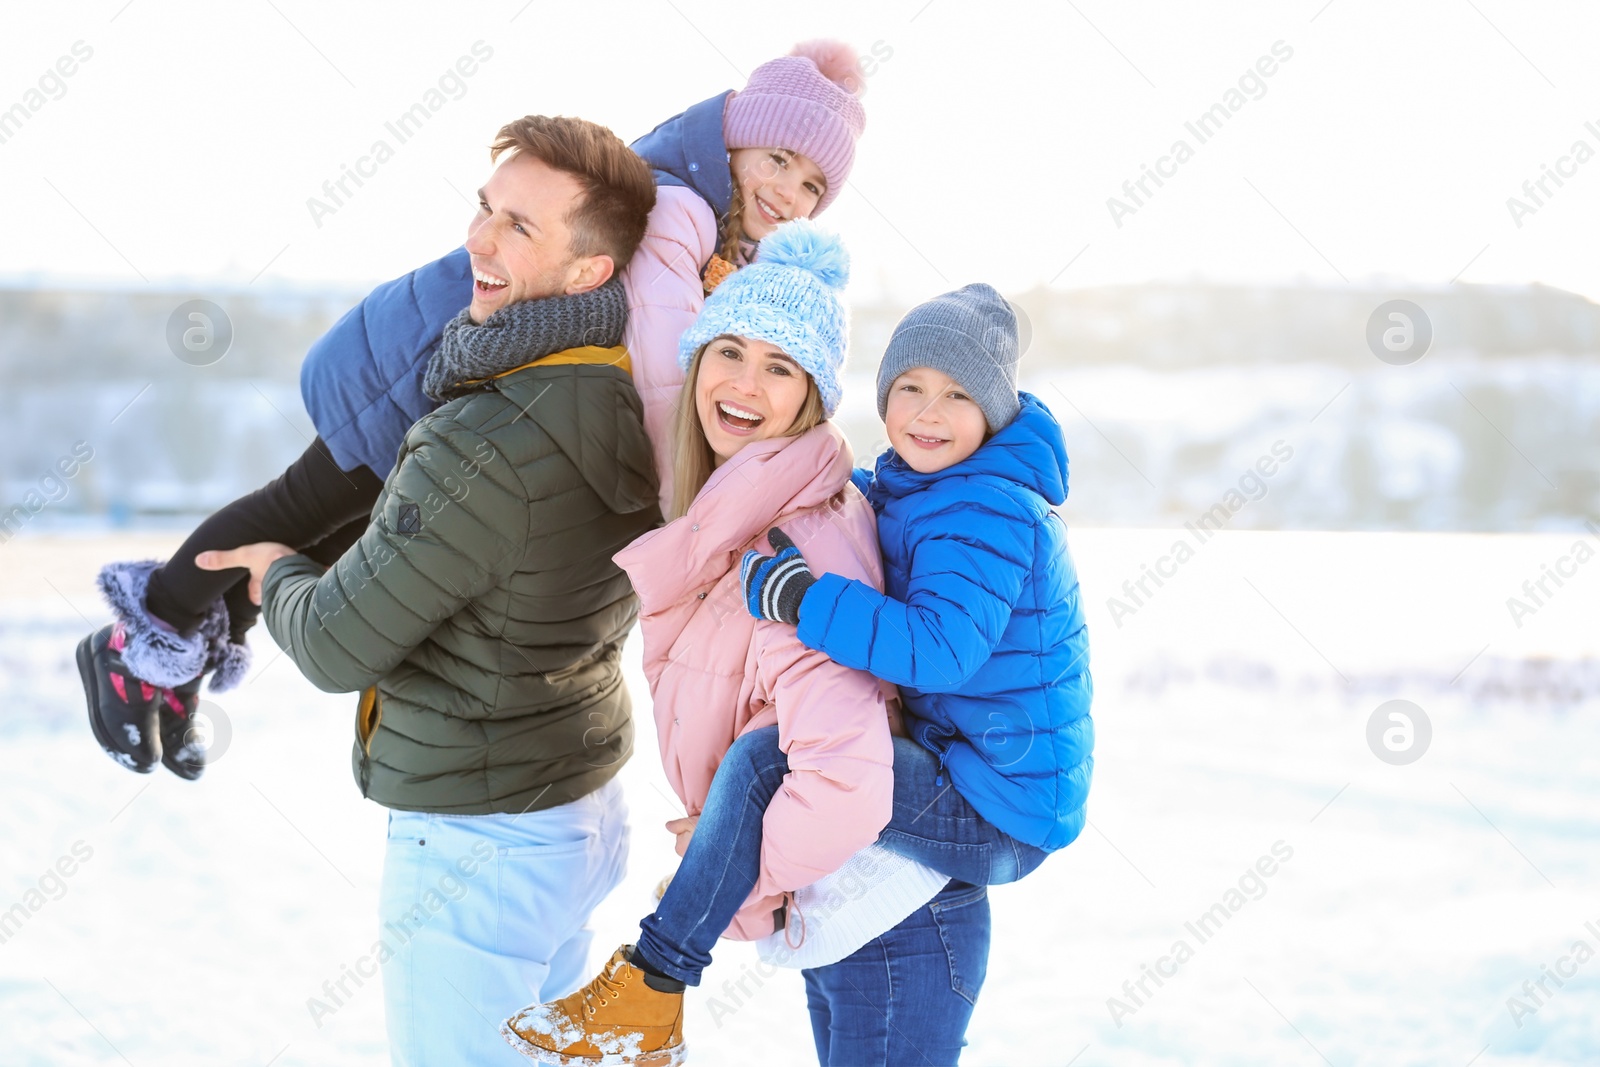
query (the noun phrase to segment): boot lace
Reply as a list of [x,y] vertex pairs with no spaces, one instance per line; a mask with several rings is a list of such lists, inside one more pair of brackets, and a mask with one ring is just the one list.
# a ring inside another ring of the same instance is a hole
[[587,1016],[593,1017],[599,1008],[605,1006],[607,1002],[617,1000],[626,984],[626,978],[616,977],[622,974],[627,961],[618,961],[617,965],[601,972],[589,985],[579,991]]

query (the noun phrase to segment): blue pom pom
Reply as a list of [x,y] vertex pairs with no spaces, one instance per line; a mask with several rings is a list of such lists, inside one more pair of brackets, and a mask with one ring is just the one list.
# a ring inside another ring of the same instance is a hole
[[850,265],[849,255],[838,236],[819,227],[809,219],[796,219],[782,224],[760,242],[757,258],[758,262],[790,266],[807,270],[816,276],[820,282],[831,289],[840,290],[848,284]]

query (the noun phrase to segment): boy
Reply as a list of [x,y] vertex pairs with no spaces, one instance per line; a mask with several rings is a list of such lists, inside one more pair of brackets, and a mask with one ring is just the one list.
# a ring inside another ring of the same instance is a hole
[[[833,575],[811,576],[797,547],[774,543],[776,557],[747,556],[749,609],[759,617],[796,624],[803,644],[900,686],[907,727],[925,754],[896,745],[896,815],[879,843],[939,870],[949,868],[947,856],[968,846],[931,843],[926,828],[931,817],[977,818],[1022,846],[1014,862],[1026,868],[1075,839],[1084,824],[1093,739],[1087,634],[1064,524],[1054,510],[1067,496],[1068,462],[1061,428],[1042,401],[1016,389],[1018,333],[1013,310],[991,286],[974,284],[919,305],[895,329],[878,372],[878,406],[890,443],[872,471],[857,470],[856,481],[876,510],[885,570],[885,592]],[[993,861],[1001,866],[1010,850],[997,847]],[[896,828],[912,821],[923,833]],[[956,795],[943,791],[947,775]]]

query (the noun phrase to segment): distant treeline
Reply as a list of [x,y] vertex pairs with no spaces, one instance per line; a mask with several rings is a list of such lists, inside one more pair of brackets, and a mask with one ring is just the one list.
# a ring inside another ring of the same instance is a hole
[[[1020,311],[1029,357],[1057,364],[1120,363],[1160,369],[1255,363],[1362,363],[1373,358],[1365,343],[1367,323],[1378,305],[1399,297],[1418,303],[1430,320],[1433,336],[1430,356],[1461,352],[1498,358],[1540,353],[1600,354],[1600,306],[1577,294],[1538,285],[1507,287],[1463,285],[1432,289],[1265,287],[1154,283],[1064,291],[1039,288],[1011,296]],[[173,357],[166,342],[167,319],[180,304],[197,298],[211,300],[228,313],[235,335],[228,357],[204,370],[206,377],[295,379],[307,346],[362,297],[364,289],[108,290],[0,288],[0,381],[8,385],[106,375],[192,376],[196,370]],[[906,306],[896,303],[854,304],[851,354],[863,363],[877,359]]]
[[[1540,286],[1418,289],[1255,287],[1161,284],[1016,294],[1026,347],[1021,384],[1046,399],[1067,429],[1072,461],[1071,521],[1180,527],[1225,505],[1234,528],[1510,530],[1571,527],[1600,515],[1600,307],[1580,296]],[[38,290],[0,287],[0,414],[8,433],[0,458],[0,513],[38,530],[54,515],[207,511],[267,480],[303,450],[314,431],[300,404],[297,373],[308,346],[362,297],[362,289]],[[852,361],[840,421],[865,463],[883,438],[871,398],[874,366],[905,306],[857,303],[852,309]],[[1422,307],[1434,337],[1427,355],[1410,366],[1381,363],[1366,343],[1373,310],[1398,298]],[[174,353],[168,330],[175,309],[198,298],[221,306],[233,331],[228,355],[208,366]],[[1280,439],[1295,453],[1269,486],[1229,505],[1231,487]],[[74,450],[93,452],[70,479],[54,473]]]
[[1038,289],[1012,297],[1031,324],[1034,350],[1074,363],[1130,363],[1164,369],[1240,363],[1363,362],[1374,358],[1365,343],[1367,323],[1380,304],[1403,298],[1420,306],[1431,322],[1433,337],[1430,355],[1468,352],[1491,357],[1510,357],[1533,353],[1600,354],[1600,306],[1577,294],[1538,285],[1507,287],[1464,285],[1430,289],[1386,289],[1156,284],[1065,291]]

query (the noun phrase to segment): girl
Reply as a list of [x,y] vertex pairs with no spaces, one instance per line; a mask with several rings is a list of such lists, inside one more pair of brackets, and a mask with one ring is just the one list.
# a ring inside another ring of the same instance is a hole
[[852,168],[856,141],[864,130],[865,114],[858,96],[864,87],[856,54],[842,42],[819,40],[798,44],[791,54],[758,66],[743,90],[719,93],[658,126],[631,146],[655,169],[659,195],[640,252],[623,276],[630,310],[625,343],[635,358],[635,381],[644,403],[646,429],[655,444],[664,515],[672,505],[675,464],[671,447],[684,375],[677,359],[679,339],[694,323],[708,293],[733,270],[749,261],[759,242],[787,219],[816,217],[840,194]]
[[[850,483],[851,450],[828,419],[838,403],[846,317],[837,295],[847,272],[842,248],[807,223],[795,221],[764,241],[756,261],[720,285],[679,345],[688,385],[679,419],[674,520],[617,554],[640,596],[645,659],[667,776],[690,814],[683,864],[642,926],[639,945],[620,947],[593,982],[567,998],[528,1007],[502,1025],[507,1039],[531,1058],[562,1064],[683,1063],[682,1001],[685,984],[698,984],[718,935],[752,940],[772,933],[785,894],[816,881],[877,838],[893,805],[891,709],[882,683],[803,647],[789,628],[752,620],[742,609],[739,558],[775,521],[837,569],[873,588],[880,576],[871,510]],[[917,1041],[938,1048],[947,1020],[931,1020]],[[756,783],[753,789],[726,787],[728,780]],[[812,1011],[847,1011],[842,1001]]]
[[[203,675],[216,693],[238,686],[248,673],[250,658],[244,636],[260,615],[240,570],[200,570],[193,561],[203,551],[262,541],[284,542],[330,564],[359,537],[408,427],[438,404],[424,389],[423,378],[447,322],[472,300],[476,285],[464,248],[375,289],[312,347],[302,368],[302,398],[320,436],[280,478],[209,517],[166,562],[112,562],[97,579],[115,620],[82,641],[76,652],[93,732],[110,757],[145,774],[157,763],[192,781],[205,770],[205,747],[185,741]],[[625,302],[628,319],[621,341],[629,350],[661,481],[663,507],[671,500],[670,426],[683,376],[675,358],[677,339],[697,313],[708,290],[782,220],[817,215],[838,195],[848,176],[866,116],[856,95],[863,88],[854,51],[838,42],[818,40],[757,68],[744,89],[720,94],[669,120],[632,146],[653,167],[658,193],[639,251],[582,274],[562,295],[581,296],[580,339],[603,346],[617,343],[609,334]],[[610,195],[613,190],[589,188],[590,196]]]

